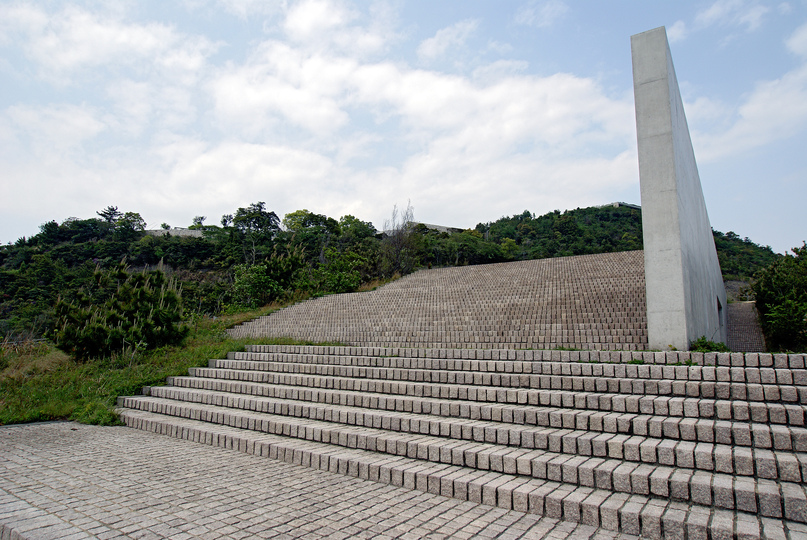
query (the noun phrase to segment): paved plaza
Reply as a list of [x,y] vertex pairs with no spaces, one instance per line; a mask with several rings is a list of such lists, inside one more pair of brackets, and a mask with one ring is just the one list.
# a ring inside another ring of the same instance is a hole
[[0,427],[0,539],[159,538],[183,539],[252,538],[403,538],[544,538],[607,539],[635,537],[590,527],[391,486],[124,427],[100,427],[69,423],[43,423]]

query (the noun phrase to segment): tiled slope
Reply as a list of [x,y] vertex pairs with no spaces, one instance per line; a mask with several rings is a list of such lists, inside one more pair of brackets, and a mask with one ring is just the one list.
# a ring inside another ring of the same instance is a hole
[[647,347],[645,288],[643,251],[626,252],[419,271],[371,292],[328,296],[301,303],[233,329],[232,336],[283,336],[321,342],[336,342],[367,346],[514,348],[548,349],[561,347],[586,349],[641,350]]
[[732,351],[747,352],[754,352],[766,350],[765,340],[759,323],[757,311],[754,302],[750,301],[729,303],[727,307],[728,328],[727,345]]

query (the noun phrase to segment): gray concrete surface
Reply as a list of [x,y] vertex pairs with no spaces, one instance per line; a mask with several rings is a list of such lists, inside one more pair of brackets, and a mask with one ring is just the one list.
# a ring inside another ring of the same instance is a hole
[[488,538],[609,539],[634,537],[570,523],[371,482],[255,456],[122,427],[96,427],[66,422],[0,427],[0,539],[159,538],[186,539],[251,538]]
[[692,341],[704,336],[713,341],[726,342],[726,295],[683,106],[664,27],[631,36],[643,227],[647,306],[648,346],[652,349],[666,349],[670,346],[686,351]]

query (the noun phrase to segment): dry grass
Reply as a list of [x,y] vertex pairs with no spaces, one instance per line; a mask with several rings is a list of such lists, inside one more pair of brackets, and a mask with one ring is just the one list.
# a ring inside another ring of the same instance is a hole
[[391,278],[379,279],[375,279],[369,282],[361,284],[357,290],[357,292],[366,292],[374,290],[382,286],[397,280],[401,278],[401,275],[399,273],[395,273]]
[[20,380],[37,374],[55,370],[71,360],[69,356],[46,342],[41,340],[10,341],[7,337],[0,345],[0,381],[9,379],[14,380]]

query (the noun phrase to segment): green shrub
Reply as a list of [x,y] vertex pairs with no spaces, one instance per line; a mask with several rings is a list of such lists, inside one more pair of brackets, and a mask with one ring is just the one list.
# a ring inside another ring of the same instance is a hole
[[697,352],[731,352],[729,348],[724,343],[711,341],[707,340],[705,336],[702,336],[690,344],[690,351]]
[[762,328],[769,348],[773,350],[807,351],[807,243],[800,248],[793,248],[793,255],[789,254],[777,260],[764,270],[758,273],[752,286],[756,300],[756,306],[760,315]]
[[268,304],[282,294],[282,287],[267,272],[267,266],[263,264],[250,265],[245,264],[233,266],[234,280],[232,294],[235,305],[240,306],[239,309],[253,309]]
[[77,361],[107,357],[117,354],[135,354],[140,351],[181,343],[189,332],[189,328],[182,324],[183,314],[180,291],[174,279],[168,277],[160,270],[143,271],[138,273],[129,273],[125,264],[121,263],[117,268],[105,271],[96,269],[93,285],[81,290],[75,303],[59,299],[56,305],[56,322],[53,338],[58,348],[74,356]]

